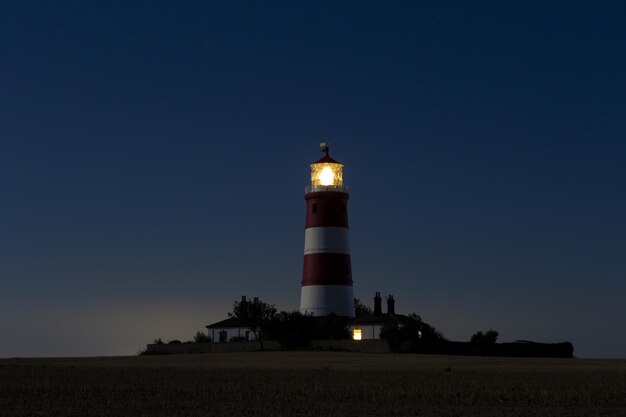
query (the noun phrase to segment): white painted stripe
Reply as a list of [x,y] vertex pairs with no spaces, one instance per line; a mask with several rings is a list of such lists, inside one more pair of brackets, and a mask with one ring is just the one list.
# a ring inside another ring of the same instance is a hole
[[304,254],[327,253],[333,253],[350,254],[349,235],[349,229],[342,227],[312,227],[305,229],[305,241]]
[[350,317],[355,317],[353,291],[352,286],[329,285],[312,285],[310,286],[303,286],[301,290],[301,296],[300,313],[317,316],[325,316],[334,313],[339,316]]

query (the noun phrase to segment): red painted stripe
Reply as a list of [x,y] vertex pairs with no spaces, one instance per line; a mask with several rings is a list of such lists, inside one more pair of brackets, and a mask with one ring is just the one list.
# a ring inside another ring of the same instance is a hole
[[314,192],[305,194],[305,198],[307,202],[306,227],[322,227],[327,226],[344,227],[348,228],[347,201],[349,197],[348,193],[338,192]]
[[351,258],[349,254],[323,253],[309,254],[304,256],[304,262],[302,282],[302,286],[313,285],[352,285],[351,264]]

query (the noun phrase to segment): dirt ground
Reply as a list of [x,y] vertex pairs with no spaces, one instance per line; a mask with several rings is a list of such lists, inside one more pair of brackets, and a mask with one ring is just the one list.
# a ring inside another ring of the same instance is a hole
[[254,352],[156,356],[74,358],[0,359],[0,416],[303,416],[626,416],[626,360],[491,358],[397,354],[364,354],[337,352]]

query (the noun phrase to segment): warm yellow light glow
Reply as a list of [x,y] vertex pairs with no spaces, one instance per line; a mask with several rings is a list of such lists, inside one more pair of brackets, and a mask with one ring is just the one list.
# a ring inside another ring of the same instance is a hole
[[343,183],[342,164],[336,163],[317,163],[311,165],[311,186],[334,187],[341,187]]
[[361,329],[356,328],[354,329],[353,330],[353,340],[362,340],[362,334]]
[[327,166],[322,169],[322,170],[319,175],[319,180],[321,185],[326,186],[333,185],[334,179],[334,174],[332,169],[328,166]]

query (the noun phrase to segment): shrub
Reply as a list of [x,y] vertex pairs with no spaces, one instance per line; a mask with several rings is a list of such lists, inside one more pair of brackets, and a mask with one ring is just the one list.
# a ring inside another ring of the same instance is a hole
[[194,342],[197,343],[209,343],[212,341],[210,337],[206,334],[200,331],[199,331],[195,334],[194,338]]
[[372,314],[372,309],[369,307],[363,304],[359,299],[355,298],[354,299],[355,317],[357,318],[367,316]]
[[380,338],[386,341],[392,350],[397,350],[400,345],[402,338],[400,331],[400,329],[398,325],[394,323],[388,323],[382,326],[380,333]]
[[309,346],[315,335],[315,326],[312,318],[304,315],[296,311],[290,313],[283,311],[274,316],[265,324],[265,333],[268,339],[277,340],[284,348],[303,348]]
[[481,331],[476,332],[471,338],[470,342],[474,344],[495,344],[499,335],[497,331],[490,329],[484,333]]
[[386,341],[392,350],[397,350],[400,346],[402,342],[414,342],[441,341],[445,339],[441,333],[432,326],[422,321],[421,317],[414,313],[408,316],[409,320],[404,322],[404,325],[400,326],[395,323],[387,323],[381,328],[380,338]]
[[318,325],[314,333],[314,339],[325,340],[337,340],[350,339],[350,332],[347,328],[347,326],[349,319],[343,317],[339,317],[333,313],[325,317],[320,317],[316,318],[318,321]]
[[234,336],[228,341],[231,342],[240,342],[248,340],[245,337],[241,336]]

